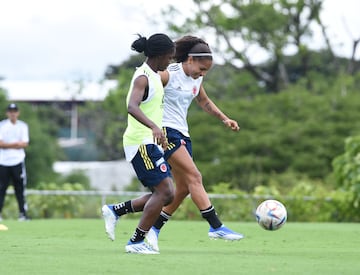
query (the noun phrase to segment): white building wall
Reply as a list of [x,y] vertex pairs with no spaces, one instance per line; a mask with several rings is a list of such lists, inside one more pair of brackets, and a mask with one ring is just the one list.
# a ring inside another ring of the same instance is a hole
[[117,161],[110,161],[102,162],[98,161],[82,162],[54,162],[54,171],[64,175],[68,174],[73,171],[83,171],[85,175],[89,176],[90,181],[90,185],[98,190],[109,191],[113,190],[120,191],[124,190],[125,187],[130,184],[133,178],[136,178],[136,175],[130,163],[124,160]]

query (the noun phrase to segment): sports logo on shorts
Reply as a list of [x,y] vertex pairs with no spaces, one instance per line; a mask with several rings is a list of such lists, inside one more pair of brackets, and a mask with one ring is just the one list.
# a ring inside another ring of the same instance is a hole
[[160,165],[160,169],[162,172],[166,172],[167,171],[167,167],[165,163],[163,163]]

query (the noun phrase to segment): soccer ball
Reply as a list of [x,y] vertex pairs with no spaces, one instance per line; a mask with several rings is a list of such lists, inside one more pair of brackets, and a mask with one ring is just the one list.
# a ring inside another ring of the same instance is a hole
[[276,200],[265,200],[257,207],[255,215],[256,215],[256,219],[259,225],[264,229],[272,231],[277,230],[282,227],[285,223],[287,219],[287,211],[284,205],[280,202]]

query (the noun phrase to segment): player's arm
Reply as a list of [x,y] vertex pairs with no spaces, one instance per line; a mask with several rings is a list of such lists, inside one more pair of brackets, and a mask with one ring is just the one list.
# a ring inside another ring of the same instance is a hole
[[22,142],[22,141],[10,143],[6,143],[0,140],[0,148],[7,149],[17,149],[26,148],[28,146],[28,142]]
[[129,102],[127,108],[128,113],[141,123],[152,130],[153,134],[154,140],[157,144],[161,144],[163,148],[167,147],[166,139],[161,129],[141,111],[140,106],[141,102],[145,99],[145,92],[148,86],[148,81],[147,77],[143,76],[139,76],[139,77],[135,79],[132,91],[131,92]]
[[24,148],[26,148],[28,146],[28,142],[18,141],[20,142],[16,142],[15,145],[17,149]]
[[237,121],[231,119],[224,114],[215,104],[207,95],[205,90],[202,85],[201,85],[199,93],[197,97],[195,98],[198,105],[206,112],[216,117],[222,121],[226,126],[230,128],[234,131],[238,131],[240,128],[238,125]]

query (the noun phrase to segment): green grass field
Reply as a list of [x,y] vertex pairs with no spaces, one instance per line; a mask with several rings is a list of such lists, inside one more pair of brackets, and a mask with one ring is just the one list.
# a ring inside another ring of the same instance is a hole
[[220,240],[208,240],[207,235],[208,226],[205,221],[194,222],[186,221],[169,221],[160,236],[161,255],[145,255],[125,254],[124,247],[136,226],[137,220],[123,219],[117,226],[117,238],[113,243],[105,237],[102,219],[64,220],[35,220],[28,222],[18,222],[14,220],[1,222],[9,227],[9,231],[0,231],[0,274],[8,275],[33,274],[153,274],[161,275],[184,274],[198,275],[231,274],[360,274],[360,224],[300,223],[288,223],[280,230],[272,232],[263,230],[255,223],[225,223],[230,227],[245,234],[245,239],[238,242],[227,242]]

